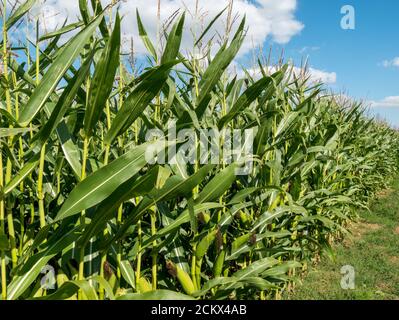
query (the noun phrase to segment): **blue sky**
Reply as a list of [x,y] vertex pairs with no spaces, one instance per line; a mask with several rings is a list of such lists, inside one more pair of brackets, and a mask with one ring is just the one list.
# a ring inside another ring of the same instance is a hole
[[[276,49],[280,47],[285,47],[285,56],[293,58],[296,63],[300,63],[302,55],[309,55],[310,65],[315,68],[325,71],[336,73],[337,79],[335,84],[329,85],[335,90],[342,91],[353,97],[375,102],[371,112],[377,113],[395,125],[399,127],[399,99],[387,99],[393,103],[387,103],[386,97],[399,97],[399,66],[388,65],[395,57],[399,57],[399,43],[397,35],[399,28],[399,0],[330,0],[326,1],[314,0],[298,0],[295,18],[304,24],[304,28],[285,45],[274,45]],[[341,7],[345,5],[352,5],[355,10],[356,23],[355,30],[342,30],[340,24],[342,16]]]
[[[263,44],[266,56],[269,46],[273,45],[274,60],[277,60],[283,47],[285,59],[292,59],[297,66],[308,55],[312,73],[318,77],[327,81],[329,87],[338,92],[342,92],[357,99],[365,100],[373,106],[371,110],[373,114],[378,114],[399,128],[399,43],[396,39],[399,28],[399,0],[255,0],[234,0],[233,10],[241,15],[246,14],[249,33],[242,49],[240,62],[247,63],[246,67],[250,67],[251,49]],[[157,0],[130,0],[120,2],[120,11],[123,17],[122,30],[127,44],[130,44],[130,38],[134,39],[136,54],[144,53],[145,49],[138,35],[134,10],[139,9],[143,21],[151,38],[156,39]],[[31,11],[31,16],[40,20],[40,26],[48,31],[58,28],[67,19],[71,24],[79,14],[78,0],[49,0]],[[161,18],[164,22],[176,10],[182,7],[182,2],[190,13],[186,15],[186,34],[182,46],[189,49],[193,42],[190,38],[192,27],[197,20],[193,18],[193,10],[196,6],[196,0],[161,0]],[[201,25],[205,25],[224,8],[230,0],[199,0],[199,17],[205,17]],[[355,30],[342,30],[341,25],[341,8],[345,5],[354,6],[356,22]],[[32,25],[27,29],[12,30],[16,39],[34,32]],[[222,21],[218,21],[214,26],[215,31],[222,34],[225,27]],[[112,0],[101,0],[104,6]],[[11,3],[17,0],[7,0]]]

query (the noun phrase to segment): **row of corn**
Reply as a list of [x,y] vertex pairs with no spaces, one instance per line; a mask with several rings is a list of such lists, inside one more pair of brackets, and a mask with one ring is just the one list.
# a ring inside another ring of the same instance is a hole
[[[321,84],[312,83],[305,71],[299,75],[290,64],[280,64],[271,68],[258,59],[255,74],[244,71],[241,76],[233,75],[230,68],[246,35],[244,18],[229,39],[223,38],[219,48],[206,41],[214,21],[198,37],[193,49],[204,54],[184,55],[181,48],[185,14],[176,15],[164,31],[161,43],[153,44],[137,12],[138,30],[148,53],[142,69],[129,64],[125,56],[121,54],[121,19],[114,7],[102,8],[100,2],[78,0],[81,20],[16,46],[9,38],[36,1],[28,0],[12,11],[3,6],[2,68],[0,94],[0,210],[1,294],[4,299],[272,299],[291,288],[293,280],[321,253],[331,254],[331,244],[345,236],[348,223],[356,218],[359,208],[366,208],[376,192],[385,187],[397,172],[399,156],[399,133],[385,124],[366,117],[364,105],[328,94]],[[223,162],[225,136],[219,136],[219,161],[210,161],[212,148],[200,157],[196,152],[202,148],[204,130],[215,132],[233,132],[241,137],[252,132],[251,152]],[[158,151],[150,158],[159,160],[163,154],[176,150],[175,161],[148,161],[149,149]],[[157,132],[165,138],[147,138],[151,132]],[[194,153],[194,161],[186,161],[189,153]],[[171,128],[177,133],[176,137],[170,136]],[[251,165],[242,174],[244,164]]]

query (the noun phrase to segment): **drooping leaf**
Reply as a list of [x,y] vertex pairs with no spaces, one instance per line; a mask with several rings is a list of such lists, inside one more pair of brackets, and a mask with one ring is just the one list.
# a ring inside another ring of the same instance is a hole
[[67,25],[66,25],[59,29],[55,31],[47,33],[41,37],[40,36],[39,42],[53,38],[58,37],[67,33],[75,30],[83,26],[85,24],[81,21],[80,21]]
[[147,150],[150,146],[155,147],[164,147],[164,142],[156,142],[154,143],[147,143],[137,147],[105,166],[101,168],[83,180],[74,188],[56,216],[55,221],[59,221],[68,217],[74,215],[99,203],[109,196],[122,184],[142,169],[147,163],[146,154]]
[[[256,99],[260,97],[260,94],[270,86],[273,87],[273,77],[263,77],[250,87],[243,93],[232,107],[226,116],[223,117],[219,122],[218,126],[221,128],[227,123],[233,119],[241,112],[245,109]],[[274,92],[270,90],[270,95]]]
[[0,138],[8,137],[12,137],[21,134],[25,134],[30,132],[33,130],[30,128],[0,128]]
[[71,244],[78,236],[78,227],[73,230],[60,234],[59,232],[49,239],[47,246],[45,250],[32,256],[26,261],[22,267],[13,278],[7,288],[7,296],[8,300],[14,300],[24,293],[24,292],[37,277],[41,273],[42,269],[48,262],[52,258],[64,248]]
[[40,157],[40,153],[38,153],[31,157],[28,161],[23,167],[12,179],[5,187],[4,190],[4,194],[6,195],[13,191],[16,187],[18,187],[21,182],[36,168],[39,162]]
[[158,176],[158,167],[156,167],[140,178],[133,177],[122,184],[108,197],[101,203],[95,211],[91,223],[86,228],[80,241],[81,246],[85,246],[94,235],[103,230],[108,220],[113,218],[117,210],[122,203],[136,196],[142,196],[147,194],[155,187]]

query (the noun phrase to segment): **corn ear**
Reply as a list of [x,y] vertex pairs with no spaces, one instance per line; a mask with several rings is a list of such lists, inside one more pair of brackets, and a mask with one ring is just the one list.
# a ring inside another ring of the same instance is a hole
[[197,260],[201,260],[204,256],[208,250],[210,246],[214,241],[216,238],[216,237],[218,230],[216,229],[207,234],[198,244],[196,248],[196,253],[195,253]]
[[223,268],[225,260],[226,252],[225,250],[221,250],[217,257],[213,267],[213,275],[216,279],[216,277],[220,277],[223,271]]
[[138,289],[139,293],[144,293],[152,291],[152,286],[150,282],[145,278],[141,276],[138,282]]

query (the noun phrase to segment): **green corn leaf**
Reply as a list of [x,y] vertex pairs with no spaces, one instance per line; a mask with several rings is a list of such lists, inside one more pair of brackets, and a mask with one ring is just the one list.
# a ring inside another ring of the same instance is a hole
[[[202,182],[215,166],[212,164],[208,164],[199,169],[196,173],[189,177],[185,179],[178,176],[174,176],[168,179],[162,189],[162,200],[165,201],[173,199],[179,196],[183,196],[185,197],[189,196],[194,188]],[[148,198],[153,200],[155,199],[159,199],[159,191],[154,190],[151,194],[149,194]]]
[[[107,280],[100,276],[93,276],[95,277],[91,277],[89,281],[93,281],[93,280],[99,283],[104,289],[109,300],[115,300],[115,296],[113,290],[113,289]],[[94,300],[92,298],[88,300]],[[87,298],[88,295],[85,293]]]
[[[266,90],[270,86],[274,89],[273,82],[273,77],[264,77],[248,88],[239,98],[233,106],[227,115],[220,120],[218,125],[220,130],[225,124],[229,122],[237,116],[241,112],[248,107],[249,107],[252,102],[259,98],[262,91]],[[274,92],[269,89],[269,97]]]
[[165,84],[170,70],[179,61],[173,61],[152,69],[140,83],[126,99],[113,121],[110,129],[104,139],[106,144],[110,145],[114,140],[117,137],[126,131],[148,106],[160,91]]
[[[229,47],[227,47],[225,43],[220,49],[204,73],[199,84],[199,95],[197,101],[196,116],[201,119],[206,110],[211,98],[211,91],[213,90],[227,68],[233,60],[238,52],[244,39],[244,27],[245,17],[237,31],[236,35]],[[189,113],[186,111],[179,119],[177,123],[179,125],[187,124],[190,120]]]
[[83,293],[84,298],[85,296],[85,300],[98,300],[98,297],[95,288],[91,285],[89,281],[83,280],[75,280],[71,281],[66,281],[57,291],[51,294],[42,297],[30,299],[33,300],[66,300],[77,294],[80,289]]
[[16,126],[18,127],[18,123],[16,119],[15,119],[13,115],[10,114],[7,110],[0,108],[0,114],[6,118],[11,125]]
[[212,289],[220,286],[224,286],[237,283],[238,279],[234,277],[217,277],[207,281],[202,287],[201,289],[193,293],[194,298],[195,297],[199,297],[204,295],[208,293]]
[[261,190],[261,188],[255,187],[250,187],[236,193],[233,197],[229,203],[230,204],[238,204],[242,202],[248,197],[251,195],[253,196],[257,191]]
[[223,13],[226,11],[227,7],[226,7],[216,15],[214,19],[212,19],[212,20],[204,30],[198,39],[195,43],[194,46],[197,46],[199,43],[204,37],[208,32],[210,29]]
[[[236,260],[237,258],[243,254],[251,251],[256,245],[256,243],[266,238],[282,238],[291,236],[292,233],[287,231],[284,231],[280,232],[263,232],[262,234],[258,235],[250,233],[246,238],[246,239],[245,243],[239,244],[238,245],[235,241],[239,239],[239,238],[234,241],[232,245],[232,247],[231,254],[225,259],[228,261]],[[254,239],[250,241],[251,237]]]
[[65,158],[72,169],[76,178],[80,180],[82,170],[81,167],[81,161],[80,150],[74,142],[73,138],[65,122],[61,121],[58,125],[56,131],[58,136],[59,142],[60,140],[62,150]]
[[236,175],[237,164],[234,163],[229,166],[217,174],[203,189],[195,200],[195,204],[212,201],[222,196],[225,192],[232,184],[235,181]]
[[40,157],[40,153],[38,153],[28,160],[28,161],[23,167],[12,179],[5,187],[4,190],[4,194],[6,195],[13,191],[16,187],[18,187],[23,180],[36,168],[39,162]]
[[254,232],[256,229],[264,227],[266,224],[283,215],[284,213],[289,212],[293,212],[305,215],[307,214],[307,210],[300,206],[296,206],[292,205],[290,206],[281,206],[277,208],[272,212],[266,212],[257,218],[252,227],[251,231]]
[[17,135],[21,134],[25,134],[30,132],[33,130],[30,128],[0,128],[0,138],[17,136]]
[[199,85],[200,89],[199,98],[198,96],[196,113],[198,118],[201,119],[203,115],[210,100],[210,94],[221,77],[227,68],[233,60],[238,52],[241,46],[244,39],[243,30],[245,19],[245,17],[237,31],[236,36],[228,48],[222,47],[206,70],[203,76]]
[[274,288],[278,288],[270,282],[263,279],[259,277],[248,277],[241,279],[237,277],[234,276],[230,277],[217,277],[206,282],[201,289],[193,293],[193,297],[198,297],[203,296],[213,289],[217,287],[221,291],[230,289],[231,290],[244,287],[249,287],[256,288],[259,290],[265,290]]
[[84,123],[84,128],[86,136],[90,137],[108,98],[112,90],[115,79],[116,72],[119,65],[120,45],[121,41],[120,18],[117,13],[114,29],[111,36],[108,41],[97,64],[90,86],[88,103],[85,114]]
[[78,229],[76,229],[62,234],[56,233],[53,237],[49,239],[46,250],[31,256],[13,278],[7,289],[8,293],[7,300],[14,300],[24,293],[25,290],[29,287],[32,282],[36,280],[45,265],[58,253],[78,238]]
[[58,84],[81,51],[98,26],[103,16],[103,13],[92,22],[71,40],[68,43],[57,56],[57,57],[45,74],[37,88],[33,92],[28,102],[22,110],[19,120],[20,125],[24,127],[28,126],[37,113],[42,109],[50,96],[56,88]]
[[[99,26],[100,32],[104,39],[108,39],[109,37],[109,32],[105,18],[106,17],[103,17]],[[101,1],[93,0],[91,0],[91,4],[93,11],[96,16],[100,15],[104,10],[102,6]],[[106,8],[107,9],[109,6]]]
[[114,192],[101,203],[99,205],[95,211],[92,221],[86,228],[80,240],[81,247],[85,246],[94,235],[103,230],[107,222],[114,217],[114,214],[122,203],[136,196],[142,196],[148,194],[155,186],[158,178],[159,170],[159,166],[151,170],[145,175],[137,179],[135,176],[119,186]]
[[[32,138],[31,143],[34,145],[42,146],[47,140],[51,135],[58,125],[65,114],[72,104],[78,91],[89,73],[94,51],[92,52],[83,64],[73,79],[70,80],[67,87],[64,90],[62,94],[59,98],[56,105],[52,111],[49,119],[35,136]],[[62,131],[62,125],[58,128]]]
[[[175,220],[165,227],[157,231],[156,235],[150,237],[143,242],[142,248],[145,248],[153,243],[153,241],[166,236],[171,233],[175,231],[182,225],[186,223],[190,222],[190,216],[189,209],[185,209]],[[218,203],[211,202],[209,203],[202,203],[194,205],[193,209],[194,215],[198,217],[199,214],[205,211],[213,209],[218,209],[224,207]]]
[[251,288],[263,291],[265,290],[276,289],[280,288],[276,285],[260,277],[246,277],[246,278],[239,280],[237,285],[234,285],[234,287],[239,288],[243,287],[246,288]]
[[[171,243],[168,247],[169,248],[170,248],[169,252],[165,257],[165,259],[170,260],[172,260],[175,264],[177,266],[181,269],[188,273],[190,272],[190,267],[185,257],[185,252],[186,254],[184,247],[180,238],[176,237]],[[164,219],[169,221],[163,226],[166,226],[173,222],[173,219],[168,219],[165,215]]]
[[198,244],[195,252],[196,258],[199,260],[203,258],[208,250],[210,246],[214,241],[216,238],[216,237],[218,230],[216,229],[207,234],[206,236],[201,239]]
[[79,0],[79,8],[83,21],[86,25],[88,25],[90,21],[89,11],[87,3],[87,0]]
[[[276,259],[270,257],[266,257],[258,260],[254,262],[248,266],[247,267],[235,272],[232,276],[236,278],[238,280],[236,281],[240,281],[250,278],[256,277],[267,269],[270,268],[279,263]],[[230,284],[223,288],[225,290],[233,288],[233,284]]]
[[55,221],[59,221],[68,217],[74,215],[99,203],[112,194],[119,186],[137,173],[147,164],[146,155],[147,150],[150,146],[157,147],[164,147],[164,142],[157,142],[155,143],[146,143],[135,148],[106,166],[103,167],[89,176],[75,187],[56,216]]
[[6,27],[6,30],[8,30],[20,20],[33,6],[37,1],[38,0],[27,0],[18,7],[15,11],[12,16],[8,17],[5,27]]
[[173,27],[170,33],[169,33],[164,53],[161,60],[161,64],[164,64],[171,61],[174,61],[178,55],[180,47],[183,34],[183,30],[185,15],[184,12],[178,21]]
[[135,289],[135,274],[133,269],[129,261],[125,260],[121,260],[119,266],[120,264],[121,274],[122,276],[129,285],[134,289]]
[[138,25],[139,35],[148,51],[155,60],[157,60],[157,53],[154,46],[149,38],[144,26],[142,22],[137,8],[136,10],[137,23]]
[[289,261],[281,264],[268,269],[261,274],[262,278],[273,277],[281,276],[284,275],[290,270],[303,267],[302,266],[302,264],[296,261]]
[[[210,165],[200,169],[198,172],[188,179],[183,181],[180,179],[176,180],[172,176],[169,183],[167,182],[162,190],[156,191],[154,196],[150,196],[143,199],[143,200],[137,208],[126,220],[113,239],[107,243],[107,245],[112,242],[122,238],[129,226],[135,223],[141,218],[144,213],[156,203],[164,200],[171,195],[176,196],[176,191],[192,190],[194,187],[202,181],[205,174],[213,167]],[[235,179],[235,174],[236,164],[232,164],[214,177],[205,187],[194,202],[194,212],[196,216],[199,213],[198,208],[202,208],[202,211],[206,210],[200,205],[218,198],[229,188]],[[182,224],[190,221],[190,216],[188,208],[172,224],[157,232],[157,238],[175,229]],[[213,208],[215,208],[213,202],[208,204]]]
[[39,42],[53,38],[58,37],[67,33],[75,30],[85,25],[84,24],[84,23],[80,21],[75,23],[74,23],[64,26],[61,28],[53,32],[50,32],[42,36],[39,40]]
[[159,202],[172,199],[178,196],[182,196],[190,194],[195,187],[202,182],[213,167],[213,165],[207,165],[202,168],[196,173],[184,180],[177,176],[173,176],[169,178],[161,190],[155,190],[143,199],[136,208],[126,219],[112,240],[107,243],[107,245],[113,241],[115,241],[123,237],[127,229],[134,224],[155,204]]

